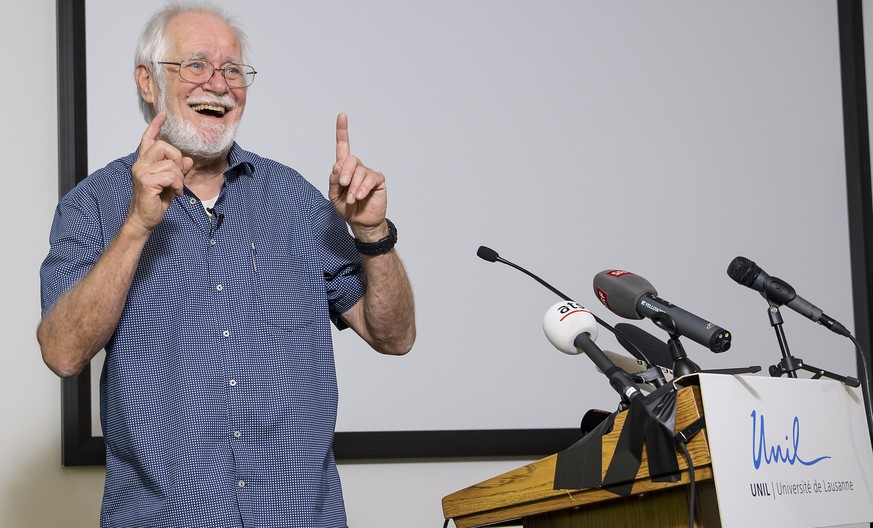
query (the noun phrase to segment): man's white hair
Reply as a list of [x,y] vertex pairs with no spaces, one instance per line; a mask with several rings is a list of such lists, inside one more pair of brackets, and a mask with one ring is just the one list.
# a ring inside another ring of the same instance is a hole
[[[218,6],[209,2],[197,1],[180,1],[169,4],[153,14],[142,31],[135,53],[135,68],[141,65],[146,66],[155,78],[160,90],[164,90],[166,72],[164,68],[155,66],[157,62],[166,60],[170,44],[166,31],[167,26],[170,20],[177,15],[188,12],[201,12],[213,15],[224,21],[235,33],[240,44],[242,58],[244,63],[249,63],[247,37],[235,19]],[[147,123],[150,123],[156,114],[155,107],[144,100],[137,85],[137,94],[141,112]]]

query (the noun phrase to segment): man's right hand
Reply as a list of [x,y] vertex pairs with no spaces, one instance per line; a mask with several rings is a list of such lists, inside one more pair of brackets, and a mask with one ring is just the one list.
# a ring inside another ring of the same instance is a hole
[[186,157],[175,147],[159,138],[161,127],[166,119],[166,111],[162,111],[156,115],[143,134],[139,150],[139,156],[132,168],[132,197],[127,221],[134,221],[145,230],[150,232],[160,223],[174,198],[183,194],[184,179],[193,166],[193,159]]
[[89,272],[63,295],[42,319],[37,334],[44,360],[55,373],[64,377],[78,374],[111,338],[116,328],[122,312],[145,245],[151,232],[161,221],[175,196],[183,194],[183,180],[193,166],[193,159],[183,156],[179,150],[158,137],[167,115],[162,111],[151,122],[142,137],[138,158],[132,169],[132,196],[127,219],[121,229]]

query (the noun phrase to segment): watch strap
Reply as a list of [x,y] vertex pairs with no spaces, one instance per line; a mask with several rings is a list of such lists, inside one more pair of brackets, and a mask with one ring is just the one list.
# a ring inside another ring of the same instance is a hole
[[389,234],[385,237],[375,242],[367,243],[355,239],[355,244],[357,249],[360,254],[370,256],[384,254],[391,250],[395,245],[397,241],[397,231],[395,225],[390,220],[386,218]]

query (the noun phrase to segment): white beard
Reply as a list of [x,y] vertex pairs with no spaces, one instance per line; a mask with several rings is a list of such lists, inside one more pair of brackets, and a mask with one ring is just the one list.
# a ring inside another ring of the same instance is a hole
[[[227,153],[234,142],[239,122],[238,121],[229,126],[222,123],[207,123],[198,128],[178,116],[170,107],[168,103],[167,91],[162,89],[158,101],[157,111],[167,110],[167,118],[161,128],[160,135],[168,142],[177,148],[185,155],[196,159],[209,160],[217,159]],[[234,101],[228,96],[212,96],[203,94],[190,103],[203,103],[223,106],[229,109],[235,106]]]

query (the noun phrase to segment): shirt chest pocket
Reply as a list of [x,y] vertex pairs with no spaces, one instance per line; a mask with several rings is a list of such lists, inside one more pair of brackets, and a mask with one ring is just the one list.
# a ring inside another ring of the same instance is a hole
[[257,253],[255,280],[258,303],[258,310],[263,321],[271,325],[291,331],[309,326],[319,313],[325,311],[326,304],[323,281],[317,281],[318,268],[298,255],[288,254],[271,254]]

